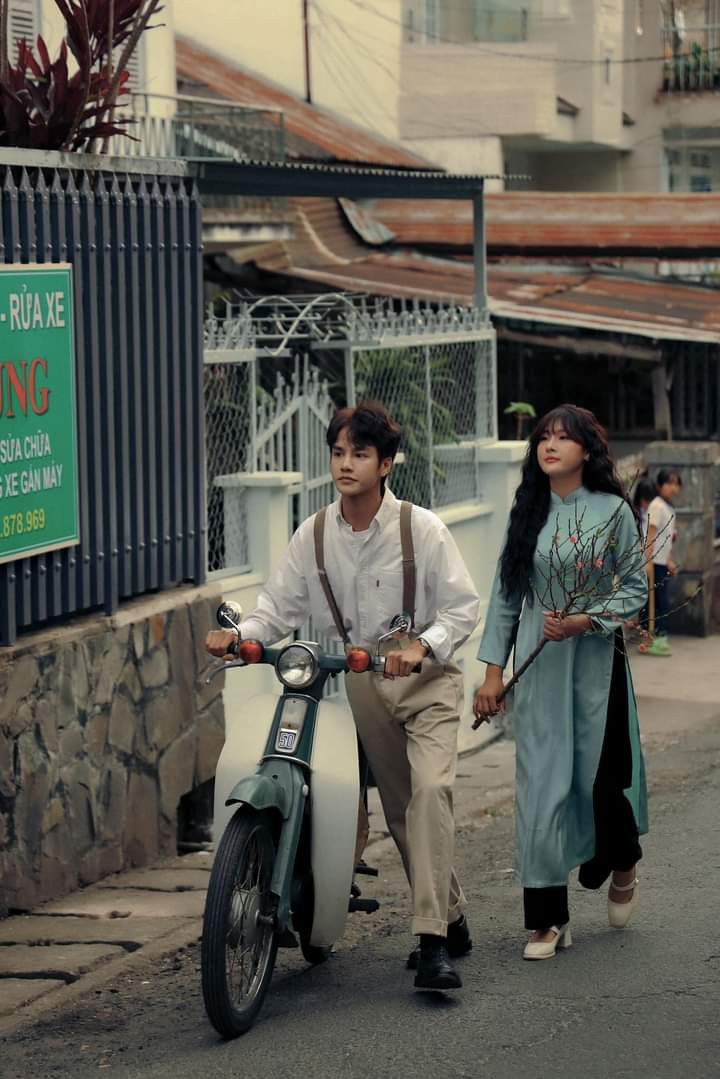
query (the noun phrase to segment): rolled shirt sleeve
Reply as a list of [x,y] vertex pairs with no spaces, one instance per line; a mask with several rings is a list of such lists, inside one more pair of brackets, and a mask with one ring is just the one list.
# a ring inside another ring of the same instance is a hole
[[293,536],[283,558],[258,596],[255,609],[249,617],[241,622],[239,629],[242,639],[255,639],[270,646],[301,626],[308,616],[310,608],[309,591],[304,569],[302,555],[303,539],[302,532],[307,526],[307,521]]
[[435,617],[430,625],[422,631],[422,637],[431,646],[436,661],[446,663],[456,650],[470,635],[476,627],[479,617],[479,596],[455,542],[446,526],[442,524],[425,538],[434,543],[434,549],[430,555],[426,583],[428,607],[436,611]]

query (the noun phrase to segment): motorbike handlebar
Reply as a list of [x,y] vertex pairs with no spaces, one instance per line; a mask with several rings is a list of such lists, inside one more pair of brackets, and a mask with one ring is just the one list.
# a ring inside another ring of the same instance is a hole
[[[338,673],[345,672],[349,670],[345,656],[333,656],[321,652],[320,657],[320,665],[322,669],[333,670]],[[387,656],[381,655],[371,655],[367,671],[384,675]],[[245,667],[251,665],[239,658],[231,661],[224,663],[213,671],[209,676],[208,681],[221,671],[237,667]],[[263,658],[259,662],[274,665],[281,650],[276,648],[265,648]],[[238,655],[239,640],[228,647],[228,654]],[[412,669],[412,673],[421,673],[423,664],[417,664]]]

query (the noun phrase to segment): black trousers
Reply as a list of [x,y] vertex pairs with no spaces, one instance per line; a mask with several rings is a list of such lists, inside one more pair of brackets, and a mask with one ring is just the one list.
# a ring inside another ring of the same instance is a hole
[[[594,856],[580,867],[579,878],[581,885],[590,889],[600,888],[613,870],[628,871],[643,857],[634,814],[624,792],[632,781],[632,754],[629,730],[628,698],[623,631],[617,629],[614,640],[615,648],[604,738],[598,770],[593,788],[593,802],[596,844]],[[542,888],[524,888],[525,927],[532,931],[566,924],[569,920],[567,885]]]
[[668,566],[654,563],[655,622],[656,633],[667,633],[667,618],[670,611],[670,600],[668,588],[670,580]]

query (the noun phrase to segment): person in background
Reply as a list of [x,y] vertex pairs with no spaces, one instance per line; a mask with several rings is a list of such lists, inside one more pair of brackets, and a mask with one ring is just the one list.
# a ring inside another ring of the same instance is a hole
[[633,495],[633,504],[638,516],[640,524],[643,541],[647,543],[648,531],[648,509],[657,494],[657,489],[654,483],[644,473],[639,479],[635,487]]
[[646,654],[662,657],[671,656],[671,651],[667,636],[667,619],[669,612],[668,580],[677,573],[678,568],[672,556],[673,547],[676,540],[676,515],[673,503],[682,487],[682,478],[678,470],[660,470],[657,479],[657,494],[648,507],[648,521],[647,548],[651,555],[648,566],[654,591],[654,638]]
[[[651,503],[657,494],[657,488],[645,471],[639,478],[634,489],[632,501],[638,519],[644,549],[647,554],[646,568],[648,579],[649,593],[652,588],[652,560],[648,545],[648,510]],[[642,638],[639,645],[639,650],[643,655],[648,651],[652,643],[649,632],[650,608],[647,604],[638,617],[638,629]],[[654,620],[654,604],[651,613]]]

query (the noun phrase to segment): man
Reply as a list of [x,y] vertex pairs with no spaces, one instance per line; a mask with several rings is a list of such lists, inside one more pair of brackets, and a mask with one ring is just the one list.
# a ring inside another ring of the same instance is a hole
[[[465,900],[452,868],[454,829],[452,794],[457,758],[457,738],[463,698],[462,675],[451,662],[453,654],[478,623],[478,595],[456,546],[444,524],[429,510],[399,502],[385,486],[400,444],[401,430],[379,403],[368,403],[336,412],[327,433],[333,479],[340,496],[327,510],[306,520],[295,533],[284,558],[260,594],[255,611],[240,625],[241,636],[270,644],[284,638],[311,615],[318,629],[371,650],[406,604],[415,627],[401,639],[388,642],[385,675],[347,673],[346,687],[355,722],[381,797],[389,829],[399,849],[412,890],[414,914],[411,931],[420,937],[419,948],[412,952],[407,965],[417,969],[415,986],[422,989],[453,989],[463,984],[450,961],[473,947],[463,911]],[[212,631],[206,645],[211,654],[224,657],[234,636],[228,631]],[[421,663],[421,673],[411,673]]]

